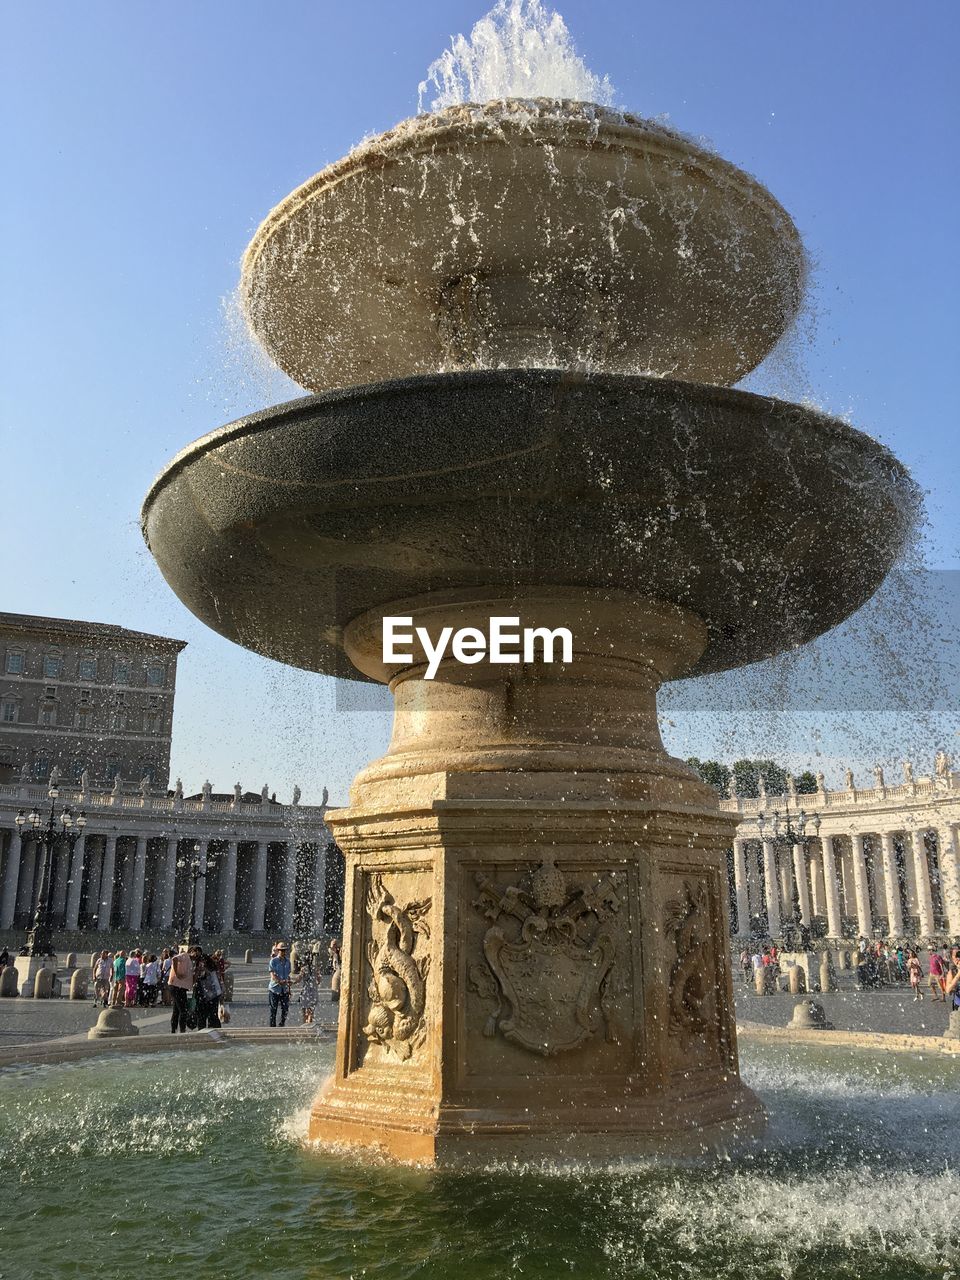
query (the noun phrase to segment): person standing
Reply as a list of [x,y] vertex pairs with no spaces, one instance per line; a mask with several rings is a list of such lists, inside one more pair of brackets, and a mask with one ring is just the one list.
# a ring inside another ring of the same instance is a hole
[[741,951],[739,959],[744,983],[748,985],[751,979],[753,967],[750,952],[745,946]]
[[168,948],[164,948],[161,953],[159,964],[160,997],[163,1005],[169,1007],[173,1001],[168,987],[170,967],[172,960],[172,951]]
[[179,952],[172,957],[169,973],[168,986],[172,999],[171,1032],[175,1034],[178,1030],[182,1033],[186,1031],[186,1027],[189,997],[194,987],[194,963],[192,957],[186,952]]
[[195,971],[196,984],[195,993],[197,1004],[197,1025],[200,1030],[220,1027],[219,1007],[223,989],[217,970],[217,964],[213,957],[200,954],[197,960]]
[[138,997],[141,972],[140,950],[133,950],[125,963],[125,996],[124,1003],[126,1007],[134,1007],[138,1002]]
[[280,1014],[280,1024],[282,1028],[286,1023],[289,1010],[291,974],[291,967],[287,954],[286,943],[277,943],[277,954],[271,959],[269,967],[270,979],[268,987],[269,1023],[270,1027],[276,1027],[278,1010]]
[[928,965],[928,984],[934,1001],[942,1000],[946,1004],[946,998],[944,978],[947,968],[945,960],[938,950],[931,948]]
[[107,950],[102,950],[95,963],[93,973],[95,997],[94,1005],[101,1004],[105,1008],[109,1005],[111,983],[113,972],[113,963]]
[[144,1005],[152,1007],[156,1004],[158,991],[159,975],[159,963],[156,955],[148,952],[145,956],[142,968],[142,1000]]
[[907,972],[911,987],[914,993],[914,1001],[922,1001],[923,993],[921,989],[922,975],[922,966],[915,950],[910,949],[907,955]]
[[126,953],[120,949],[114,954],[113,965],[113,984],[110,998],[112,1006],[118,1006],[122,1003],[122,999],[125,988],[126,966]]
[[301,988],[299,998],[303,1024],[312,1024],[314,1020],[314,1015],[319,993],[318,982],[312,966],[308,961],[302,968],[300,977],[301,981]]

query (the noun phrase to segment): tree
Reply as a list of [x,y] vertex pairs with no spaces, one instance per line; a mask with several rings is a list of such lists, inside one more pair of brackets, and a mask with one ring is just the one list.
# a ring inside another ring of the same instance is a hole
[[695,757],[690,757],[687,762],[698,774],[703,781],[717,790],[721,796],[726,797],[729,793],[729,786],[731,775],[731,770],[727,765],[713,760],[701,761]]
[[796,779],[797,792],[800,794],[815,794],[818,790],[818,784],[815,774],[809,770],[805,770]]
[[786,793],[786,771],[772,759],[741,759],[733,764],[733,773],[739,795],[748,798],[757,798],[759,794],[759,778],[763,777],[766,792],[770,795],[780,795]]

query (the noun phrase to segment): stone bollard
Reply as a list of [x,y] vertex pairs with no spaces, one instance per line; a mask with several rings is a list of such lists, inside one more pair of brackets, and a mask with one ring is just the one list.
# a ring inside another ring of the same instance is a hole
[[820,988],[821,992],[826,992],[835,991],[837,987],[831,959],[831,953],[825,950],[821,955],[819,969],[819,974]]
[[292,944],[289,953],[289,957],[291,968],[291,972],[296,972],[299,960],[299,950],[296,944]]
[[139,1029],[133,1025],[129,1012],[124,1007],[112,1007],[102,1010],[98,1018],[96,1025],[89,1030],[88,1039],[107,1038],[116,1038],[126,1036],[134,1036],[139,1034]]
[[805,976],[802,967],[796,964],[789,968],[787,976],[788,984],[788,990],[790,994],[804,994],[806,990]]
[[798,1001],[794,1008],[792,1019],[788,1025],[789,1029],[812,1030],[832,1030],[834,1025],[827,1021],[823,1006],[818,1002],[812,999],[806,998]]
[[54,969],[44,967],[37,972],[34,984],[33,995],[35,999],[50,999],[54,993],[54,982],[56,975]]
[[768,985],[766,981],[766,970],[762,967],[755,969],[754,976],[755,995],[762,996],[768,993]]
[[18,997],[18,976],[16,968],[12,965],[8,965],[0,969],[0,998]]
[[87,999],[88,991],[88,979],[86,973],[79,969],[75,969],[71,976],[69,990],[69,998],[72,1000],[83,1000]]
[[841,971],[845,971],[849,970],[849,958],[848,954],[844,949],[839,949],[836,954],[837,968]]
[[100,952],[98,951],[91,952],[89,966],[92,975],[95,970],[98,961],[100,957]]
[[252,949],[247,949],[244,954],[244,962],[247,964],[252,964],[253,960],[253,953]]
[[[948,1019],[948,1024],[943,1034],[943,1038],[952,1041],[960,1041],[960,1009],[955,1009],[950,1011]],[[3,990],[0,990],[1,995]]]
[[69,952],[66,958],[65,966],[68,972],[74,971],[77,967],[77,956],[76,952]]

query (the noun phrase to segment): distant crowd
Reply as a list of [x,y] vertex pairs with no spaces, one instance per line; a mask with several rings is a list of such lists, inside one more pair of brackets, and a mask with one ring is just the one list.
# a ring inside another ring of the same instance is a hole
[[229,961],[221,949],[207,955],[198,945],[183,951],[175,947],[163,949],[159,956],[139,948],[129,951],[102,951],[93,966],[95,1005],[123,1007],[154,1006],[159,1002],[171,1008],[171,1032],[219,1027],[230,1020],[229,1002],[232,995],[232,980],[228,977]]
[[[960,947],[946,945],[930,950],[925,968],[917,949],[903,944],[891,946],[882,941],[871,943],[862,938],[858,944],[856,962],[858,985],[865,987],[879,987],[900,984],[910,984],[915,1002],[923,1000],[925,987],[932,998],[960,1010]],[[780,951],[774,942],[755,949],[744,948],[740,954],[740,965],[746,982],[753,980],[757,971],[772,970],[774,982],[780,971]]]

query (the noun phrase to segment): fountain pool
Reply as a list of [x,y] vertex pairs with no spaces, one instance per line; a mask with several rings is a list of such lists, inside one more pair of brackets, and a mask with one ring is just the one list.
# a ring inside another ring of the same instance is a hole
[[741,1048],[742,1075],[766,1106],[771,1123],[762,1143],[692,1164],[657,1159],[604,1170],[526,1165],[464,1172],[425,1170],[311,1150],[303,1143],[316,1082],[333,1064],[333,1043],[92,1060],[77,1064],[13,1069],[0,1073],[0,1166],[6,1173],[7,1204],[0,1235],[0,1271],[6,1280],[83,1275],[172,1277],[366,1278],[370,1280],[576,1275],[606,1280],[677,1277],[804,1280],[941,1280],[955,1274],[960,1253],[960,1130],[955,1121],[960,1064],[917,1056],[745,1042]]

